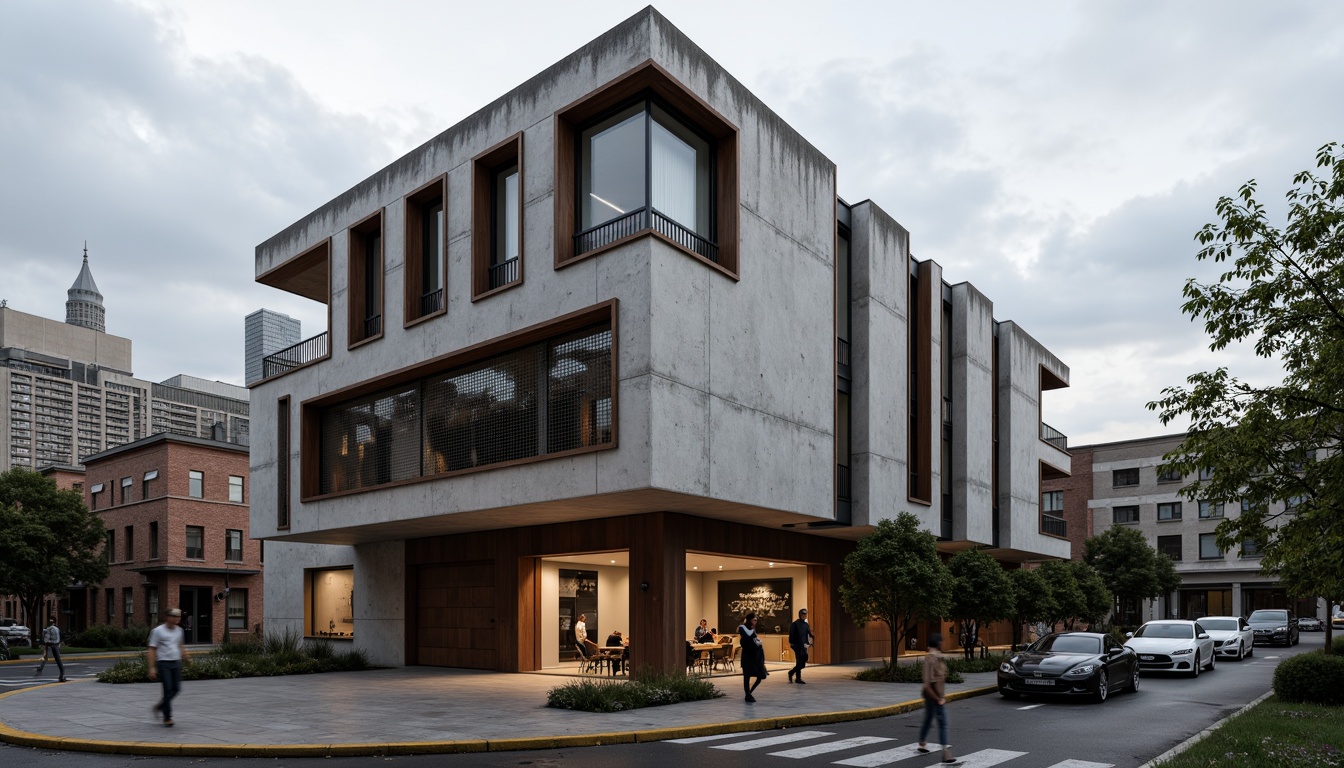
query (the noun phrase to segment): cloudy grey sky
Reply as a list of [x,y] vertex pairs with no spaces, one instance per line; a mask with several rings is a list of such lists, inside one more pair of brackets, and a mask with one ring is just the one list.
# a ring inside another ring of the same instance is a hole
[[[1215,199],[1256,177],[1265,198],[1279,203],[1293,173],[1313,166],[1318,146],[1344,137],[1344,4],[1318,2],[796,2],[666,1],[657,8],[839,166],[840,195],[852,202],[871,198],[910,229],[916,257],[939,261],[949,282],[971,281],[994,300],[997,318],[1016,320],[1073,368],[1071,389],[1048,393],[1043,417],[1078,445],[1168,432],[1143,405],[1191,372],[1220,364],[1262,381],[1276,372],[1241,349],[1215,355],[1179,308],[1184,280],[1214,274],[1195,260],[1194,233],[1212,218]],[[7,0],[0,4],[0,297],[22,311],[61,319],[85,239],[107,309],[108,331],[134,340],[135,374],[155,381],[179,373],[242,383],[242,317],[263,305],[301,318],[306,336],[325,329],[325,309],[252,282],[254,245],[639,10],[645,2],[354,2],[348,0],[63,2]]]

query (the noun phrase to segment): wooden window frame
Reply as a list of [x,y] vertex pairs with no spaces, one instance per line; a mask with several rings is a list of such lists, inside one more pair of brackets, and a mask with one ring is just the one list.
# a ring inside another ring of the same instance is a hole
[[291,425],[290,397],[286,395],[277,399],[277,521],[277,530],[289,530],[291,516],[290,493],[290,485]]
[[[472,293],[471,300],[475,302],[519,286],[523,284],[526,243],[525,230],[526,226],[525,197],[524,191],[526,179],[523,159],[523,134],[519,132],[472,158],[471,268]],[[514,163],[518,168],[519,251],[517,279],[494,288],[490,287],[490,269],[493,244],[494,178],[499,170]]]
[[[447,283],[447,201],[447,175],[442,175],[405,197],[405,221],[403,327],[410,327],[435,317],[446,314],[448,302]],[[427,209],[436,202],[442,206],[444,212],[439,255],[442,298],[439,309],[421,314],[421,302],[424,289],[424,275],[422,267],[423,236]]]
[[[347,241],[347,307],[348,324],[347,329],[348,349],[353,349],[383,337],[386,321],[386,231],[383,225],[383,210],[381,209],[349,227]],[[365,316],[368,303],[366,262],[369,255],[366,251],[365,239],[376,231],[379,237],[379,249],[375,257],[377,268],[381,273],[379,303],[381,320],[377,333],[365,335]]]
[[[554,268],[559,269],[605,252],[642,237],[653,237],[734,280],[740,280],[739,235],[740,198],[739,185],[738,128],[653,60],[648,60],[555,113]],[[712,138],[715,173],[713,188],[714,194],[715,237],[719,258],[717,263],[649,228],[578,255],[574,254],[574,236],[578,229],[577,199],[578,137],[585,126],[642,95],[651,95],[668,106],[692,128]]]

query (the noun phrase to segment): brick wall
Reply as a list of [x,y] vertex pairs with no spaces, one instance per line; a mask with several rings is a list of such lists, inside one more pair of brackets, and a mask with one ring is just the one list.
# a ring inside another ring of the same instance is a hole
[[1092,535],[1092,517],[1087,507],[1093,491],[1093,452],[1091,447],[1070,448],[1072,475],[1066,478],[1042,481],[1042,492],[1063,491],[1064,517],[1066,521],[1072,559],[1082,560],[1084,541]]

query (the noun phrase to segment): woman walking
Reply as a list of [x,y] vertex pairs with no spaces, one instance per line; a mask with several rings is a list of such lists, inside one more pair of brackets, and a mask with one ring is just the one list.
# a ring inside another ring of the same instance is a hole
[[[756,688],[768,675],[765,665],[765,656],[763,647],[756,630],[757,617],[754,612],[747,614],[742,623],[738,628],[742,650],[741,662],[744,681],[745,702],[752,703],[756,701],[752,694]],[[755,678],[755,683],[750,682]]]
[[923,680],[922,693],[925,705],[925,716],[920,731],[917,751],[923,753],[929,752],[926,739],[933,720],[937,718],[939,742],[942,748],[942,763],[954,765],[958,761],[952,757],[947,740],[947,729],[945,709],[945,689],[947,674],[947,664],[941,652],[942,637],[940,633],[935,632],[930,634],[927,645],[928,651],[923,661]]

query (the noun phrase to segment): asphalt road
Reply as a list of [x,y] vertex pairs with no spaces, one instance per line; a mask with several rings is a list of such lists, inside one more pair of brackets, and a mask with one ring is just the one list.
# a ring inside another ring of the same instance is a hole
[[[0,693],[32,686],[56,682],[59,676],[58,667],[49,659],[40,677],[33,674],[41,660],[41,656],[25,656],[23,663],[10,663],[0,664]],[[95,676],[101,671],[117,663],[121,659],[82,659],[77,656],[63,656],[67,679],[72,680]]]
[[[1118,693],[1102,704],[1064,700],[1007,700],[992,694],[949,704],[949,739],[964,768],[1107,768],[1136,768],[1269,691],[1275,666],[1283,658],[1322,647],[1322,633],[1303,633],[1301,645],[1291,648],[1257,647],[1254,656],[1240,662],[1224,661],[1198,678],[1145,674],[1138,694]],[[697,740],[544,751],[481,754],[340,758],[188,758],[115,756],[27,749],[0,745],[0,763],[44,768],[133,766],[144,768],[221,763],[237,768],[308,766],[320,760],[324,768],[476,766],[490,767],[679,768],[688,765],[712,765],[716,768],[791,766],[805,768],[835,765],[923,768],[938,764],[938,754],[919,755],[913,752],[923,714],[914,713],[876,720]],[[0,668],[0,680],[5,679],[10,668]]]

